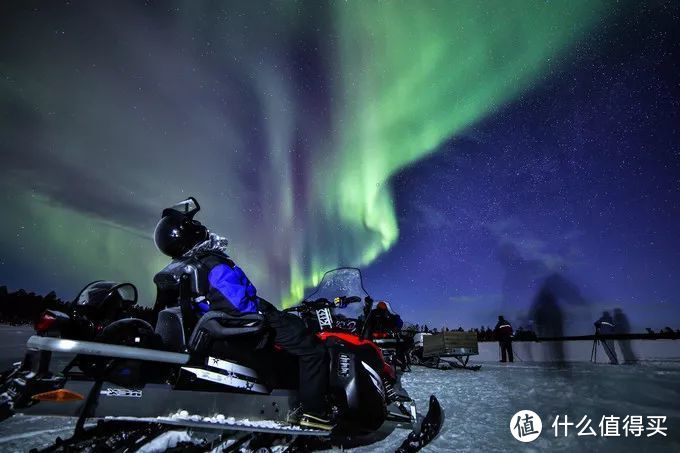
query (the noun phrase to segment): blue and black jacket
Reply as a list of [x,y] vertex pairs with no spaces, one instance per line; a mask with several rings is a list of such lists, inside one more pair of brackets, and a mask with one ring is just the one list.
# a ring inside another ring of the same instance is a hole
[[258,304],[259,300],[256,289],[245,274],[243,270],[227,257],[212,256],[203,260],[207,268],[208,291],[206,297],[212,310],[219,310],[234,314],[252,313],[258,311]]
[[158,292],[155,311],[170,306],[176,306],[179,298],[179,282],[182,274],[189,274],[191,278],[191,291],[196,301],[195,308],[198,315],[202,315],[209,310],[219,310],[237,316],[241,314],[257,312],[259,300],[255,286],[250,282],[243,270],[239,267],[226,255],[216,252],[204,252],[173,261],[154,277]]

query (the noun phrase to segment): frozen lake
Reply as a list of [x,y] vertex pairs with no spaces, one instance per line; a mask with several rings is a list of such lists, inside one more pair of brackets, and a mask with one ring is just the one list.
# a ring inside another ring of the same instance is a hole
[[[573,362],[566,368],[559,368],[548,363],[520,362],[505,364],[487,361],[478,372],[457,370],[445,371],[417,367],[403,377],[403,385],[416,400],[420,410],[425,410],[429,394],[437,394],[446,414],[446,419],[441,435],[424,451],[594,451],[609,448],[619,451],[680,451],[680,362],[647,361],[631,366]],[[62,418],[16,416],[0,424],[0,451],[24,451],[49,444],[57,436],[68,437],[74,423]],[[620,431],[622,437],[601,437],[598,425],[602,417],[611,415],[623,418],[627,415],[666,416],[667,437],[656,435],[648,438],[645,431],[640,438],[624,437],[622,421]],[[543,433],[533,443],[523,444],[512,438],[509,428],[511,416],[523,408],[536,412],[543,421]],[[563,421],[565,415],[576,424],[584,415],[590,418],[598,437],[578,437],[576,428],[571,426],[567,437],[555,437],[551,424],[558,414]],[[4,329],[0,349],[2,364],[11,363],[10,352],[24,340],[14,339],[21,336],[19,332],[10,334],[9,329]],[[355,450],[365,452],[394,450],[406,435],[406,431],[398,430],[380,444]],[[495,351],[489,343],[479,358],[491,360]]]
[[[446,371],[417,368],[403,376],[404,386],[423,410],[431,393],[437,395],[446,413],[446,420],[440,436],[424,451],[600,451],[604,448],[612,448],[618,451],[680,451],[680,363],[645,363],[633,366],[615,366],[602,364],[576,363],[567,368],[559,368],[543,363],[516,362],[512,364],[485,363],[478,372],[456,370]],[[636,438],[600,438],[598,425],[603,414],[623,417],[629,415],[666,415],[667,438],[657,436]],[[509,429],[511,416],[522,409],[532,410],[542,418],[544,432],[533,443],[523,444],[513,438]],[[574,428],[570,429],[567,437],[556,438],[551,426],[556,415],[577,422],[585,415],[589,416],[598,437],[577,437]],[[380,445],[359,451],[387,451],[397,447],[403,435],[395,433]]]

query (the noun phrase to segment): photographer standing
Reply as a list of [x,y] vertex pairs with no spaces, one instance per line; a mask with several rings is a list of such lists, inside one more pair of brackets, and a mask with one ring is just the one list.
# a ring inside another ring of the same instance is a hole
[[501,362],[514,361],[512,346],[512,341],[513,329],[509,322],[501,315],[499,315],[497,324],[494,330],[494,333],[499,342],[501,357]]

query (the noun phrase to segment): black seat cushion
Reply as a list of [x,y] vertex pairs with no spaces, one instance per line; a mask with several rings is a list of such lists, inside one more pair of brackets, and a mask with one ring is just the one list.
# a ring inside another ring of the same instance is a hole
[[201,317],[192,333],[189,343],[193,349],[197,345],[204,342],[204,338],[207,333],[210,341],[223,340],[237,336],[258,334],[263,331],[265,327],[265,323],[264,316],[258,313],[251,313],[238,316],[233,316],[221,311],[210,311]]

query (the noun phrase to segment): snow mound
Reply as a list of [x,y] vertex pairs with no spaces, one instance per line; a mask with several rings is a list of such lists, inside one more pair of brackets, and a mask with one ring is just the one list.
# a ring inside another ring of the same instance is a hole
[[164,421],[184,421],[199,422],[229,426],[242,426],[256,428],[265,428],[281,430],[298,431],[314,431],[290,424],[272,420],[251,420],[246,418],[242,419],[237,419],[234,417],[227,417],[223,414],[219,414],[209,417],[194,414],[190,414],[185,410],[181,410],[167,417],[157,417],[157,420]]

